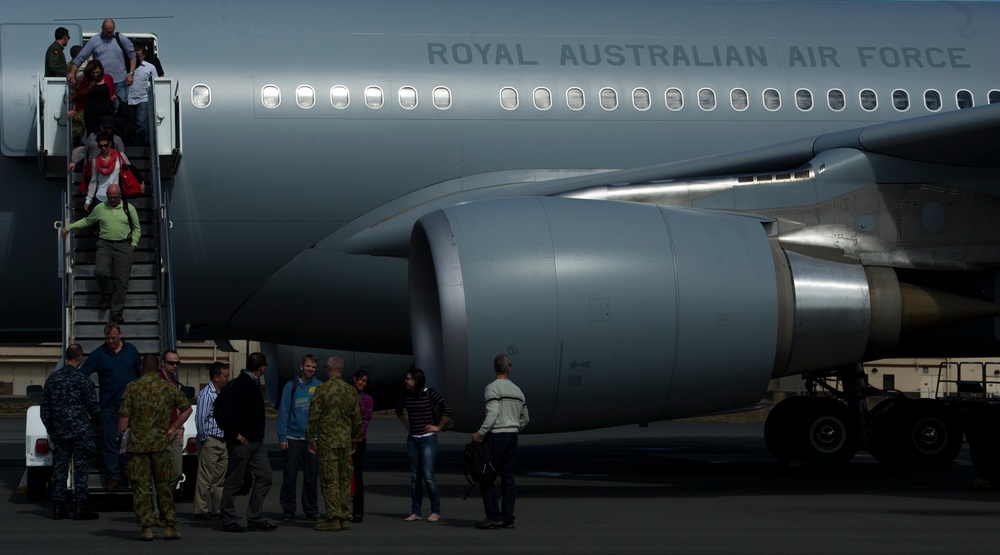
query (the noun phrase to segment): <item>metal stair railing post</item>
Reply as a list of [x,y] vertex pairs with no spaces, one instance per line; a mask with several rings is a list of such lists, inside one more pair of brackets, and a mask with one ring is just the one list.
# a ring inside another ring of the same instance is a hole
[[174,302],[172,278],[169,234],[170,224],[168,206],[168,196],[162,187],[160,170],[158,126],[156,126],[156,101],[152,75],[147,83],[149,108],[147,112],[147,124],[151,161],[151,179],[153,188],[154,212],[157,216],[157,253],[160,273],[158,297],[159,302],[161,341],[161,352],[167,349],[176,349],[176,329],[174,319]]

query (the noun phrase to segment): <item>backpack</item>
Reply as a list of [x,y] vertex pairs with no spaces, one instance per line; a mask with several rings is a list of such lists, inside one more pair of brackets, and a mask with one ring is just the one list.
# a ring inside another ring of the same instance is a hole
[[466,444],[464,452],[465,476],[470,485],[462,500],[466,499],[469,493],[476,484],[487,483],[493,482],[496,478],[497,474],[493,461],[491,449],[487,443],[474,441]]

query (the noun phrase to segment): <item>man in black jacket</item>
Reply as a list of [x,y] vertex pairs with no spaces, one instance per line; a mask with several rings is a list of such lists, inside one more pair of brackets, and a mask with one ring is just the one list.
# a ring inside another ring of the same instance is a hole
[[[228,532],[269,531],[276,530],[276,526],[263,519],[263,503],[272,483],[272,474],[266,448],[263,443],[265,431],[265,407],[260,388],[260,379],[267,367],[267,359],[262,353],[254,352],[247,356],[247,368],[220,393],[214,404],[214,412],[217,422],[224,431],[228,454],[228,464],[221,505],[222,530]],[[240,525],[235,510],[235,497],[244,484],[248,470],[253,480],[247,511],[247,527]]]

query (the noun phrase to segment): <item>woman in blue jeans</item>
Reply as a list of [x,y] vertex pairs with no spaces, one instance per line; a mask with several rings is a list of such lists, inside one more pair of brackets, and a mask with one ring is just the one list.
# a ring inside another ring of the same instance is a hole
[[[423,495],[423,484],[426,484],[431,506],[431,512],[427,519],[429,523],[440,519],[440,492],[435,480],[434,471],[437,448],[437,440],[436,433],[444,427],[449,419],[452,411],[451,407],[436,390],[424,387],[426,379],[422,369],[415,369],[406,374],[405,387],[396,404],[395,413],[408,432],[407,449],[411,472],[411,514],[403,520],[410,522],[421,520],[421,510]],[[435,423],[435,406],[441,413],[440,421]]]

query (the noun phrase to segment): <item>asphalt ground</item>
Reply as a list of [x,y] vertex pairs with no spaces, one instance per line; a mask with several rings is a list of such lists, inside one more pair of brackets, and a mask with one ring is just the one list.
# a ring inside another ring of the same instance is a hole
[[[281,457],[270,420],[268,440],[275,483],[265,501],[266,516],[280,527],[275,532],[222,533],[217,524],[194,521],[192,503],[179,503],[181,541],[165,542],[160,528],[152,544],[131,540],[137,531],[128,495],[108,495],[94,500],[101,520],[88,522],[51,521],[49,504],[30,501],[16,489],[23,472],[23,422],[16,418],[0,419],[0,498],[0,550],[12,553],[107,553],[120,551],[210,553],[234,550],[245,553],[521,553],[840,553],[997,553],[1000,548],[1000,489],[980,488],[965,449],[952,470],[903,472],[882,466],[863,453],[839,472],[824,472],[780,465],[766,452],[760,423],[676,422],[520,438],[516,530],[478,530],[472,525],[484,516],[477,489],[462,501],[468,486],[462,473],[461,451],[469,435],[450,432],[441,434],[436,477],[442,492],[442,520],[436,523],[402,521],[409,511],[409,472],[405,452],[405,432],[395,419],[373,420],[365,468],[367,513],[363,522],[344,532],[316,532],[310,522],[281,523],[277,498],[281,480]],[[239,515],[245,513],[245,496],[236,504]]]

